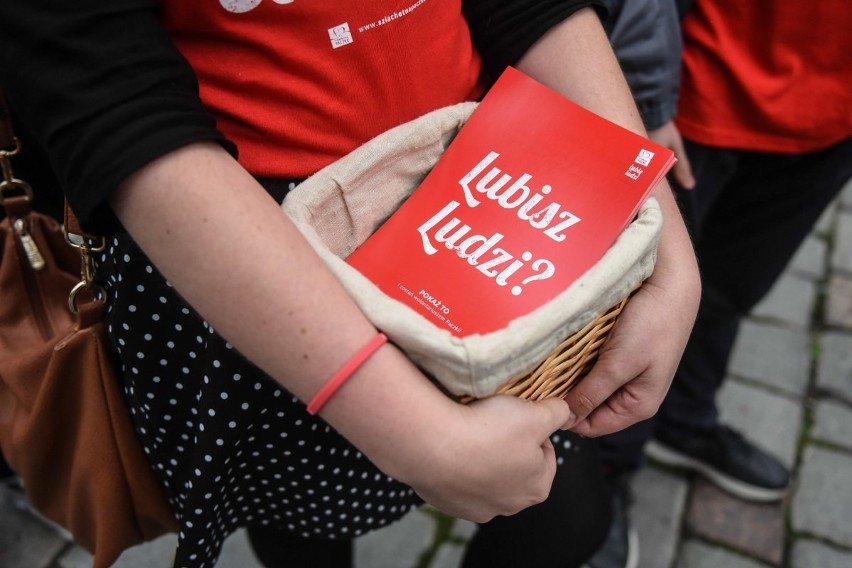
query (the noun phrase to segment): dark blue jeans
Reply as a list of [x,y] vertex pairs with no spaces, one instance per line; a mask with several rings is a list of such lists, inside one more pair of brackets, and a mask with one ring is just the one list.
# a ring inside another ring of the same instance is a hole
[[720,149],[687,142],[687,152],[698,184],[691,192],[679,191],[678,198],[693,240],[701,272],[703,291],[698,317],[671,388],[656,417],[599,440],[605,464],[621,469],[636,469],[642,464],[644,444],[659,430],[675,435],[713,426],[719,417],[714,399],[726,373],[730,355],[742,319],[771,288],[827,206],[852,176],[852,138],[825,149],[807,154],[776,154]]

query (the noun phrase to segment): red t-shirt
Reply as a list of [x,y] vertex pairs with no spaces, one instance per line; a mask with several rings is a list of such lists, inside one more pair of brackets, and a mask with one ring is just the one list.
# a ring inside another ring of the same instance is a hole
[[198,76],[202,100],[217,118],[219,128],[239,146],[240,162],[256,176],[301,177],[312,173],[385,130],[439,107],[479,97],[479,62],[458,0],[381,0],[357,3],[328,0],[220,0],[200,9],[198,2],[163,2],[163,18],[167,30]]
[[684,58],[680,99],[676,123],[685,137],[709,146],[772,152],[809,152],[828,146],[852,135],[852,5],[846,0],[823,0],[819,2],[786,1],[696,0],[684,23]]

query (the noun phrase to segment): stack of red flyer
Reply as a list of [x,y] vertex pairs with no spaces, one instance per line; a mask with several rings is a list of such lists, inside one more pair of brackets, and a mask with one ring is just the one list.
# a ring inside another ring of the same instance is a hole
[[419,187],[383,225],[346,259],[389,296],[406,304],[437,325],[460,337],[503,329],[512,320],[545,304],[597,263],[636,214],[644,199],[676,162],[672,152],[577,105],[511,67],[502,74]]

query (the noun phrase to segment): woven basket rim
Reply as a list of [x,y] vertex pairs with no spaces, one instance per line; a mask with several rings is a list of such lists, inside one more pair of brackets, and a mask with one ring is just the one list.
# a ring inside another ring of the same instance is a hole
[[[596,362],[601,349],[606,341],[619,316],[633,294],[624,298],[591,321],[581,329],[567,337],[555,347],[547,357],[533,368],[507,380],[504,384],[497,388],[494,394],[505,394],[528,400],[539,400],[555,397],[563,398],[573,388],[589,373]],[[457,399],[465,404],[477,399],[467,395]]]

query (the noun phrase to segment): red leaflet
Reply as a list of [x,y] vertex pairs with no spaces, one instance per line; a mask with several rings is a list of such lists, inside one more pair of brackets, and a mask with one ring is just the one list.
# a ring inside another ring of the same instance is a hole
[[387,294],[405,303],[459,337],[504,328],[508,322],[545,304],[595,264],[635,215],[642,201],[675,163],[673,152],[582,108],[511,67],[498,80],[421,185],[385,223],[346,260]]

